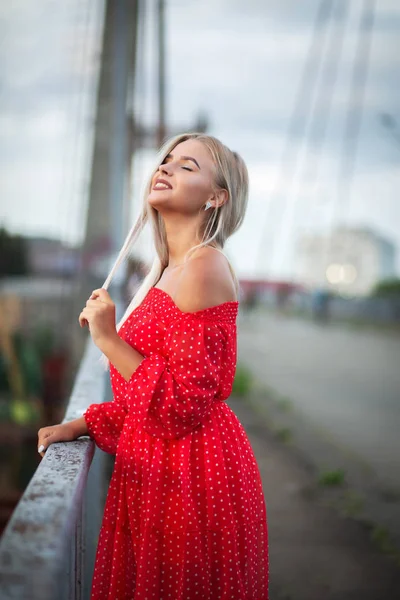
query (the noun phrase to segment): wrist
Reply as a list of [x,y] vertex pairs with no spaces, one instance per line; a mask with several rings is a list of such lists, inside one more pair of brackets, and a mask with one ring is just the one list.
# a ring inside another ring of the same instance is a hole
[[115,335],[109,336],[106,338],[100,340],[97,344],[97,346],[103,354],[104,354],[109,358],[110,353],[112,353],[115,347],[117,347],[122,340],[121,339],[118,335],[118,334],[115,330]]
[[74,439],[78,438],[79,437],[88,433],[88,429],[85,418],[83,416],[81,417],[65,424],[69,427]]

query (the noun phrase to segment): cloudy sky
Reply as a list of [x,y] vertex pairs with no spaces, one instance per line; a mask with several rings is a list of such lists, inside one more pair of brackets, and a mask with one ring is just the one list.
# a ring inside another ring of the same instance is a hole
[[[370,227],[400,246],[400,113],[400,90],[397,58],[400,44],[400,5],[396,0],[324,2],[317,0],[211,0],[202,2],[167,0],[167,115],[173,131],[181,131],[194,123],[200,111],[208,115],[211,133],[242,154],[250,171],[250,200],[243,228],[230,239],[226,248],[240,274],[290,276],[294,266],[294,243],[302,232],[329,231],[336,223]],[[80,241],[84,232],[85,206],[99,44],[103,1],[73,0],[63,4],[50,0],[19,0],[8,7],[0,8],[2,33],[0,47],[3,81],[0,93],[0,161],[1,219],[12,231],[56,235],[74,243]],[[155,120],[154,35],[154,1],[150,1],[141,27],[143,46],[135,110],[147,124]],[[372,36],[360,17],[364,6],[375,7]],[[138,189],[150,157],[144,153],[137,160],[135,172]],[[382,125],[380,113],[390,113],[396,120],[392,130]],[[355,130],[346,144],[342,141],[348,122]],[[359,46],[366,57],[370,39],[369,60],[357,62]],[[132,200],[132,216],[138,209],[139,197]],[[396,267],[400,274],[400,255]],[[368,67],[363,80],[363,65]]]

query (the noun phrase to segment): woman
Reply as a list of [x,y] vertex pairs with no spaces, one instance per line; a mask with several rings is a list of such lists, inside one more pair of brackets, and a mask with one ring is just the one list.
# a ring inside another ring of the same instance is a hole
[[[218,600],[266,600],[268,596],[268,555],[266,510],[259,470],[247,434],[226,401],[231,392],[236,366],[236,330],[238,281],[221,248],[243,221],[247,204],[248,174],[243,160],[214,137],[196,133],[177,136],[164,145],[146,188],[142,214],[134,225],[103,288],[95,289],[78,318],[82,327],[87,323],[93,340],[110,366],[113,401],[90,405],[80,419],[39,430],[39,451],[42,456],[50,443],[88,434],[101,449],[116,456],[100,532],[90,600]],[[152,223],[157,257],[117,327],[115,323],[115,307],[106,289],[114,272],[149,218]]]

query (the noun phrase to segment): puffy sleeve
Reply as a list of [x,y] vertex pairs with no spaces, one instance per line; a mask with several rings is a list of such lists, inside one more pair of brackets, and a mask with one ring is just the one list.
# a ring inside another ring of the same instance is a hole
[[221,388],[221,371],[224,367],[224,357],[227,334],[224,323],[210,321],[193,317],[189,312],[182,317],[171,322],[165,332],[163,352],[151,354],[143,359],[128,382],[125,401],[129,412],[133,411],[136,417],[136,424],[155,437],[170,439],[175,439],[183,437],[206,421],[214,400],[223,392]]
[[83,414],[86,422],[89,437],[93,440],[100,449],[110,454],[116,454],[118,443],[123,427],[125,418],[127,414],[127,408],[123,401],[115,394],[113,400],[109,402],[97,403],[93,403],[87,408]]

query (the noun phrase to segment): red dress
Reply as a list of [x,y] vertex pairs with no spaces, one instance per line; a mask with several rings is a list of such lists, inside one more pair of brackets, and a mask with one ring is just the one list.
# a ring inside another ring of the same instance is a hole
[[268,548],[266,508],[259,469],[248,438],[242,425],[226,401],[231,392],[236,366],[236,321],[239,302],[232,301],[190,313],[182,312],[164,290],[152,287],[140,305],[134,309],[119,331],[119,335],[145,357],[127,382],[111,363],[110,370],[113,398],[111,402],[89,405],[84,414],[90,436],[103,451],[116,455],[99,536],[90,600],[268,600]]

